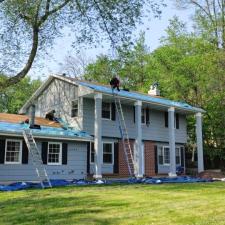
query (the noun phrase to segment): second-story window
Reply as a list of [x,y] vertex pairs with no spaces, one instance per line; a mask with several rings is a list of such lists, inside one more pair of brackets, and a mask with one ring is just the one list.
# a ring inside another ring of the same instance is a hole
[[72,104],[71,107],[71,117],[78,117],[78,100],[73,100],[71,104]]
[[112,115],[111,108],[111,104],[109,103],[102,103],[102,118],[107,119],[111,119]]
[[142,124],[146,124],[146,109],[144,108],[142,108],[141,113],[141,120]]

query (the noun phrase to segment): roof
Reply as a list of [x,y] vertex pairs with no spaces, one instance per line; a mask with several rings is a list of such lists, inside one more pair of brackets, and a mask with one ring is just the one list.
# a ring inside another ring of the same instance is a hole
[[[41,126],[41,129],[32,129],[32,134],[33,132],[34,137],[45,138],[50,138],[60,140],[58,139],[69,140],[82,140],[89,141],[93,139],[93,137],[91,136],[86,132],[70,128],[71,129],[65,129],[61,127],[60,123],[59,123],[42,118],[38,117],[36,117],[35,123]],[[0,135],[17,136],[22,136],[23,134],[23,130],[29,128],[29,124],[25,123],[23,123],[24,120],[28,118],[28,116],[22,115],[10,114],[4,113],[0,113]]]
[[[134,100],[139,100],[147,103],[160,105],[168,107],[173,107],[181,109],[187,111],[196,113],[197,112],[205,112],[203,109],[196,107],[190,105],[182,101],[175,101],[171,100],[161,97],[150,95],[144,94],[144,93],[129,91],[123,91],[125,90],[118,91],[116,89],[114,93],[123,98],[126,98]],[[63,76],[59,75],[51,75],[47,80],[32,96],[25,104],[20,110],[20,113],[24,113],[26,109],[30,106],[31,102],[36,99],[37,96],[50,84],[53,79],[59,79],[66,82],[79,86],[79,85],[94,90],[92,91],[98,92],[109,95],[113,95],[112,90],[110,86],[100,84],[87,81],[84,81],[73,78]]]
[[[0,122],[18,123],[24,122],[27,119],[29,119],[29,116],[25,115],[12,114],[6,113],[0,113]],[[35,117],[35,123],[41,126],[57,127],[59,128],[61,127],[60,123],[54,122],[56,121],[51,121],[47,119],[39,117]]]

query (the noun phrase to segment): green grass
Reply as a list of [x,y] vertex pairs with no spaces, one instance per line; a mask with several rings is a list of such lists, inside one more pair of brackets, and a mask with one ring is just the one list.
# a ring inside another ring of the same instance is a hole
[[57,224],[63,225],[68,224],[80,224],[85,225],[98,224],[102,225],[109,224],[135,224],[139,225],[144,224],[161,224],[165,225],[184,224],[197,224],[201,225],[206,224],[225,224],[225,182],[218,182],[214,183],[176,184],[152,185],[126,185],[73,187],[56,188],[45,190],[31,190],[11,192],[0,192],[0,224],[25,224],[29,225],[36,224],[44,225]]

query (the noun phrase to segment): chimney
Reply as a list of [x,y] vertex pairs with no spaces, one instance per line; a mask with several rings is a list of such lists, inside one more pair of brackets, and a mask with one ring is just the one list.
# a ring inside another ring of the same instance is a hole
[[158,88],[159,84],[156,82],[154,83],[150,86],[150,88],[148,92],[149,95],[160,96],[160,90]]
[[30,123],[30,128],[34,127],[35,121],[35,106],[33,103],[30,107],[30,113],[29,111],[30,115],[30,121],[29,119]]

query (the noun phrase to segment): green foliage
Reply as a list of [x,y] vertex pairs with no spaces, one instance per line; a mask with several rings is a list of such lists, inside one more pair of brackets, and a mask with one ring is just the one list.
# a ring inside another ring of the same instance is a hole
[[[41,81],[39,80],[31,80],[30,77],[26,77],[14,86],[13,87],[9,87],[2,92],[1,91],[0,104],[0,112],[14,113],[18,113],[18,111],[25,103],[37,89],[41,84]],[[5,79],[4,75],[0,77],[1,79]]]

